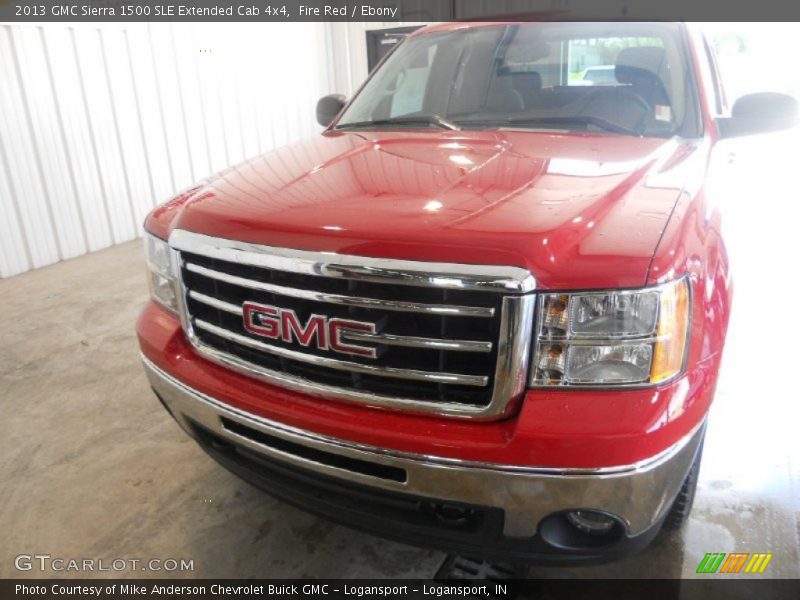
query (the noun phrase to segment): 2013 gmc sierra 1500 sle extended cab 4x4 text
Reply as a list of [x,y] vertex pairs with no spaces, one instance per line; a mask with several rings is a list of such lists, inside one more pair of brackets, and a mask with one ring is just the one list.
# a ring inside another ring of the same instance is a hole
[[[706,184],[710,154],[718,139],[788,126],[798,114],[795,100],[775,93],[742,97],[728,113],[712,55],[702,35],[686,25],[673,23],[548,23],[436,24],[411,35],[388,55],[349,102],[334,94],[321,99],[316,110],[324,133],[241,163],[198,184],[153,211],[146,220],[146,248],[152,295],[137,324],[142,357],[152,388],[174,419],[219,463],[270,493],[311,511],[388,538],[495,559],[585,563],[612,559],[646,545],[663,525],[679,527],[692,507],[708,411],[713,397],[728,321],[732,287],[717,209]],[[593,65],[614,65],[614,80],[590,85],[580,75]]]

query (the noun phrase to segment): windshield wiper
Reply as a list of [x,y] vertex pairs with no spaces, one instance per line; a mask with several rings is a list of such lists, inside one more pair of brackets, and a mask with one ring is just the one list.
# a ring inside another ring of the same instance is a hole
[[416,115],[412,116],[403,116],[376,120],[339,124],[335,128],[336,130],[349,129],[356,129],[397,125],[431,125],[436,126],[442,129],[453,130],[460,130],[459,126],[438,115]]
[[545,126],[550,125],[562,125],[566,126],[578,124],[589,125],[593,125],[604,131],[621,134],[635,136],[640,136],[641,132],[630,129],[626,127],[599,117],[589,115],[579,116],[541,117],[522,117],[502,119],[496,119],[461,121],[466,124],[513,126],[517,126],[526,125],[530,126],[541,125]]

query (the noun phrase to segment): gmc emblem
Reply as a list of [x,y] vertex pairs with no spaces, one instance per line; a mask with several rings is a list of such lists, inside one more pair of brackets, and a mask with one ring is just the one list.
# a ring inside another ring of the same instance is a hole
[[297,343],[304,347],[315,347],[321,350],[332,351],[345,354],[352,354],[373,359],[377,357],[376,348],[343,342],[341,338],[343,332],[376,333],[375,323],[362,322],[336,318],[330,318],[324,315],[312,314],[304,326],[300,321],[295,311],[274,306],[245,301],[243,305],[243,319],[245,329],[255,335],[275,340],[279,339],[286,343]]

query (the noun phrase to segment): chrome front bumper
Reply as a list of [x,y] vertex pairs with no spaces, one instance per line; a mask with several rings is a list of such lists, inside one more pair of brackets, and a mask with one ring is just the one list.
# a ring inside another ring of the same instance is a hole
[[[142,357],[150,384],[183,428],[192,434],[192,422],[223,438],[270,459],[349,482],[422,497],[502,509],[505,513],[503,532],[508,538],[527,538],[535,535],[540,521],[553,513],[570,509],[594,509],[617,515],[625,524],[629,537],[651,529],[663,517],[677,494],[690,467],[702,437],[703,428],[699,426],[681,441],[653,458],[635,464],[595,469],[525,467],[483,463],[394,451],[333,438],[281,424],[236,409],[185,385]],[[258,442],[234,432],[223,424],[225,420],[272,437],[327,453],[404,470],[406,474],[405,481],[396,481],[318,462]]]

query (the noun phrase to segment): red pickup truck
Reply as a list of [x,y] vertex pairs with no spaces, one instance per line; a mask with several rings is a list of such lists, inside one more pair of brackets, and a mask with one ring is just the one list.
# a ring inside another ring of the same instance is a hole
[[[207,179],[154,210],[146,219],[146,249],[152,295],[137,324],[142,358],[151,386],[168,412],[213,458],[244,479],[304,509],[385,537],[490,559],[584,563],[608,560],[644,547],[663,526],[679,527],[692,507],[706,423],[722,354],[731,300],[731,280],[717,210],[706,183],[710,153],[720,138],[783,128],[796,121],[797,101],[778,94],[746,95],[728,110],[709,45],[693,28],[677,23],[548,23],[437,24],[411,35],[386,57],[349,102],[334,94],[319,101],[316,116],[326,130],[313,138],[258,156]],[[589,86],[581,74],[594,65],[613,65],[613,79]]]

